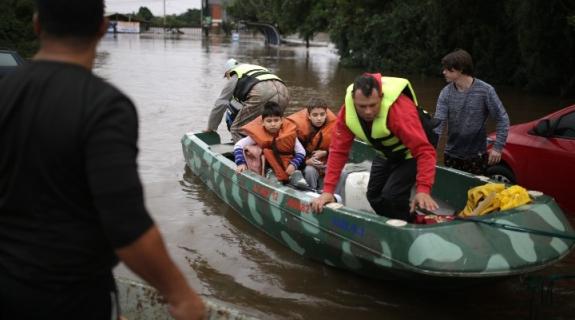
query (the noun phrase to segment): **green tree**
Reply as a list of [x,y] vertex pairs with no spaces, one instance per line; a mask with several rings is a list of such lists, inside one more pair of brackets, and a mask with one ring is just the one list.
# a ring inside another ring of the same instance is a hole
[[141,19],[145,21],[152,21],[154,17],[154,16],[150,10],[146,7],[139,7],[139,9],[136,16]]
[[275,18],[280,29],[285,32],[297,32],[302,39],[306,42],[306,46],[309,47],[309,41],[319,32],[326,31],[329,24],[329,2],[325,0],[286,0],[281,2],[281,13]]
[[283,34],[299,33],[309,46],[309,41],[319,32],[327,30],[329,15],[329,4],[333,0],[255,0],[245,1],[235,0],[230,3],[226,8],[228,14],[238,20],[265,23],[273,25]]
[[35,53],[38,48],[39,44],[33,31],[32,18],[34,11],[34,4],[32,0],[4,0],[0,2],[0,48],[6,48],[15,50],[25,57],[30,57]]
[[[226,5],[226,12],[232,17],[238,20],[243,20],[247,21],[268,23],[271,21],[263,21],[261,20],[264,15],[261,12],[256,6],[259,4],[258,1],[241,1],[235,0]],[[266,9],[268,5],[266,5],[261,8],[262,11]]]
[[515,6],[514,19],[517,28],[516,37],[519,49],[520,62],[515,76],[519,79],[519,83],[526,86],[527,90],[554,93],[560,93],[564,96],[575,96],[575,62],[573,58],[575,54],[575,28],[569,25],[569,15],[575,12],[575,6],[568,7],[565,1],[557,0],[534,0],[527,2],[515,0],[510,2]]
[[[355,66],[353,67],[365,66],[371,69],[383,64],[385,60],[384,53],[380,51],[386,49],[384,45],[392,40],[394,35],[381,28],[387,29],[387,15],[390,10],[391,1],[371,1],[371,0],[356,2],[349,0],[333,0],[333,5],[336,9],[331,13],[332,18],[329,26],[330,36],[338,49],[343,64],[347,66]],[[399,33],[399,30],[392,30],[393,33]],[[389,63],[384,64],[389,68]],[[392,44],[396,46],[399,44]]]
[[439,74],[441,57],[457,48],[465,49],[473,55],[478,76],[490,82],[510,84],[523,87],[529,90],[571,96],[575,96],[575,44],[575,2],[560,0],[536,0],[532,1],[506,0],[463,1],[459,0],[429,0],[425,1],[407,0],[370,1],[332,0],[336,9],[330,15],[329,26],[330,36],[338,49],[343,65],[360,66],[373,71],[395,71],[405,73]]
[[200,9],[188,9],[186,12],[178,16],[179,21],[180,20],[188,26],[191,27],[200,27],[201,25],[201,13]]
[[[176,29],[186,27],[200,27],[200,9],[188,9],[186,12],[178,15],[174,14],[170,15],[167,15],[165,19],[166,23],[165,28],[172,28]],[[160,17],[154,17],[151,21],[151,25],[155,27],[164,27],[164,16]]]

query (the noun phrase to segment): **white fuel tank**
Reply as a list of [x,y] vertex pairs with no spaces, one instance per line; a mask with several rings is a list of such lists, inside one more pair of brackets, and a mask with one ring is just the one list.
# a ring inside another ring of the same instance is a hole
[[370,212],[374,212],[369,203],[366,197],[366,192],[370,174],[369,172],[353,172],[348,174],[345,185],[345,206]]

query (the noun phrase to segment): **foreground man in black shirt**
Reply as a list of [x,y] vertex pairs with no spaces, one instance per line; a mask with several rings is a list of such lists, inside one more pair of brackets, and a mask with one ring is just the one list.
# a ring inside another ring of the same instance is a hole
[[107,23],[103,17],[104,0],[37,0],[38,12],[35,18],[35,30],[41,41],[41,48],[31,63],[0,81],[0,319],[32,319],[45,318],[72,319],[114,319],[118,317],[112,268],[120,259],[131,269],[159,290],[167,299],[172,315],[177,319],[201,319],[205,308],[198,295],[188,286],[184,277],[168,255],[159,231],[145,209],[136,161],[138,125],[135,107],[127,96],[91,73],[98,41],[106,33]]

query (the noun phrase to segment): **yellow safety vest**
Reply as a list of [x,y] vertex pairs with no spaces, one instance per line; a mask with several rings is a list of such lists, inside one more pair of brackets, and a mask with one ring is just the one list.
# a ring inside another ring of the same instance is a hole
[[[346,116],[346,125],[354,134],[359,139],[373,146],[376,150],[381,152],[387,159],[391,156],[401,156],[406,159],[412,158],[411,152],[404,146],[400,140],[391,133],[387,125],[387,118],[391,107],[401,93],[405,94],[412,99],[416,106],[418,105],[415,93],[409,81],[403,78],[389,77],[381,77],[382,85],[383,98],[381,102],[381,109],[371,125],[371,139],[368,138],[366,133],[362,127],[353,102],[353,84],[348,86],[345,99]],[[378,143],[373,144],[374,141]]]
[[246,100],[250,91],[254,85],[262,81],[273,80],[283,81],[277,76],[273,74],[267,69],[263,67],[257,65],[245,64],[241,64],[231,69],[230,76],[237,75],[238,77],[238,82],[235,87],[233,95],[235,99],[241,102]]

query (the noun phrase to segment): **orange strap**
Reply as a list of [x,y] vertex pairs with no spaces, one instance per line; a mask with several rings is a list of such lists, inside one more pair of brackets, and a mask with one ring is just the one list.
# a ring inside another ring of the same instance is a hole
[[263,154],[264,154],[266,160],[273,170],[276,176],[279,181],[285,182],[289,180],[289,177],[285,171],[283,164],[279,162],[274,153],[271,149],[267,148],[263,150]]

